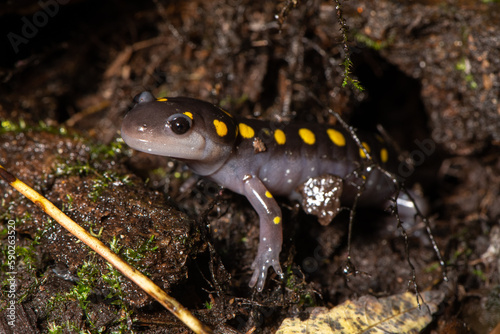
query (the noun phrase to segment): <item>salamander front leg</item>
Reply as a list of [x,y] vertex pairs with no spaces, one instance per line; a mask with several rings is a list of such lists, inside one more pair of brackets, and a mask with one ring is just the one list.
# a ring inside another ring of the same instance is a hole
[[283,273],[279,261],[279,256],[282,245],[282,219],[281,210],[272,195],[257,177],[250,175],[244,176],[244,194],[248,199],[258,214],[260,219],[260,237],[257,255],[252,265],[254,272],[249,284],[250,288],[255,286],[259,292],[262,291],[267,275],[268,268],[272,266],[277,274],[282,277]]

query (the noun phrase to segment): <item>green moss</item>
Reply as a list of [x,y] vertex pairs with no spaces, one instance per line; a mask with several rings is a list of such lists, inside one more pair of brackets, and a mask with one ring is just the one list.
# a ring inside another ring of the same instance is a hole
[[480,280],[484,282],[488,280],[487,274],[483,273],[485,272],[479,269],[473,269],[472,272],[475,276],[477,276]]
[[120,157],[125,155],[128,151],[123,149],[123,139],[117,138],[116,140],[107,145],[101,144],[97,144],[85,139],[81,139],[89,149],[90,159],[83,157],[79,159],[74,159],[70,161],[67,154],[60,156],[59,161],[55,166],[53,172],[54,176],[58,177],[71,176],[82,176],[95,175],[94,182],[91,187],[92,189],[88,195],[94,202],[102,195],[103,190],[107,188],[112,184],[121,183],[127,185],[133,184],[129,179],[129,175],[122,175],[113,170],[103,170],[104,162],[111,161],[110,165]]
[[89,226],[89,234],[94,237],[99,239],[102,235],[102,234],[104,227],[100,227],[100,228],[97,234],[94,232],[94,228],[95,224],[94,222],[87,222],[87,223]]
[[[119,318],[117,332],[130,333],[131,313],[123,302],[124,296],[119,284],[123,279],[120,273],[109,266],[109,273],[102,275],[102,271],[94,261],[87,261],[77,270],[78,280],[70,291],[59,293],[51,297],[46,306],[49,314],[49,324],[48,332],[53,333],[69,332],[82,333],[96,333],[103,332],[104,328],[96,328],[87,312],[91,295],[95,294],[98,283],[103,281],[110,285],[110,294],[106,297],[112,300],[112,304],[117,305],[116,314]],[[120,137],[108,145],[96,144],[77,135],[68,133],[67,129],[63,127],[51,127],[43,123],[33,126],[28,125],[23,119],[18,121],[0,121],[0,133],[37,131],[66,136],[71,135],[78,141],[72,146],[79,150],[85,149],[89,156],[85,156],[69,161],[69,153],[63,153],[59,158],[59,162],[54,168],[51,177],[84,176],[92,176],[89,197],[96,201],[108,187],[118,184],[132,185],[128,175],[122,175],[112,170],[106,170],[104,166],[113,166],[116,160],[126,155],[128,151],[123,148],[123,142]],[[32,287],[23,287],[23,296],[16,296],[18,304],[29,295],[33,296],[34,289],[38,287],[40,282],[36,276],[36,272],[44,272],[36,267],[38,265],[35,248],[41,236],[56,223],[48,217],[46,224],[38,230],[33,240],[24,238],[20,241],[20,236],[16,233],[15,265],[19,275],[33,275]],[[68,322],[64,323],[56,319],[50,318],[51,310],[58,309],[65,310],[68,304],[77,301],[85,316],[87,330],[82,330],[74,324]],[[7,277],[2,273],[7,272],[8,245],[2,241],[8,237],[8,230],[5,225],[0,225],[0,271],[0,284],[2,288],[1,296],[5,290]],[[152,237],[141,245],[135,251],[130,250],[126,253],[130,261],[136,262],[143,258],[148,251],[156,250]],[[18,203],[7,203],[2,201],[2,208],[6,209],[1,211],[0,216],[5,222],[16,218],[16,227],[22,224],[28,219],[32,219],[29,213],[20,218],[11,217],[11,213]],[[75,204],[73,196],[69,194],[65,196],[67,200],[63,207],[63,211],[71,211]],[[100,237],[103,230],[98,230],[97,235],[93,232],[94,236]],[[114,250],[119,250],[116,239]]]
[[77,175],[80,176],[85,176],[95,171],[88,163],[83,164],[79,164],[69,165],[66,163],[58,163],[55,168],[54,170],[54,174],[56,177],[65,176]]
[[127,324],[133,322],[132,315],[133,311],[128,309],[127,305],[124,301],[125,297],[123,290],[121,288],[121,282],[123,278],[120,272],[107,262],[108,272],[102,275],[103,280],[109,285],[110,291],[106,297],[106,299],[112,300],[111,304],[119,307],[119,311],[117,313],[120,317],[118,321],[120,325],[120,330],[126,332],[128,328]]
[[230,96],[227,96],[220,101],[219,105],[223,108],[228,108],[232,106],[240,106],[244,104],[249,98],[248,94],[241,94],[243,95],[238,98],[234,98]]
[[77,273],[79,279],[77,283],[70,292],[66,294],[67,297],[76,299],[79,303],[80,307],[85,312],[89,303],[90,303],[88,299],[90,295],[93,291],[95,289],[96,283],[101,273],[95,262],[91,261],[84,261],[83,265],[79,269]]
[[56,177],[67,176],[86,176],[90,174],[96,175],[91,186],[92,190],[88,193],[88,197],[95,202],[102,195],[103,191],[113,184],[119,183],[127,185],[133,184],[128,175],[122,175],[114,171],[106,171],[102,172],[91,166],[89,162],[81,164],[77,162],[72,165],[65,163],[57,163],[54,173]]
[[456,63],[455,68],[457,70],[461,72],[466,83],[471,89],[475,89],[479,88],[477,83],[474,79],[474,77],[471,72],[471,67],[470,62],[467,58],[463,57],[460,61]]
[[151,175],[158,178],[158,179],[162,179],[167,178],[169,174],[166,168],[160,167],[155,169],[154,168],[151,172]]
[[68,301],[75,300],[78,302],[79,306],[85,315],[85,319],[88,329],[84,331],[69,323],[62,325],[53,326],[54,333],[59,333],[59,329],[66,333],[69,328],[70,332],[81,333],[101,333],[106,328],[99,328],[92,322],[87,310],[88,306],[91,302],[89,299],[95,292],[98,283],[101,277],[109,286],[110,292],[105,298],[112,299],[111,304],[120,306],[115,312],[120,318],[118,321],[119,332],[124,333],[128,332],[128,327],[127,322],[130,321],[132,312],[128,310],[123,301],[123,293],[120,286],[120,282],[122,278],[120,273],[108,264],[109,273],[103,274],[97,264],[93,260],[84,262],[77,272],[78,280],[71,290],[65,293],[59,293],[51,298],[49,303],[47,304],[47,308],[52,311],[58,308],[65,308]]
[[146,257],[147,253],[156,251],[158,248],[158,246],[154,245],[154,235],[151,235],[151,237],[145,241],[135,249],[128,248],[124,251],[121,254],[126,261],[131,264],[133,263],[137,263]]
[[300,303],[302,307],[316,307],[317,305],[316,301],[314,297],[314,296],[309,293],[304,293],[306,294],[301,295],[300,299]]
[[126,185],[132,185],[132,181],[130,180],[129,175],[122,175],[115,172],[104,172],[106,173],[100,174],[100,178],[94,180],[93,189],[94,190],[89,193],[89,197],[95,202],[99,196],[101,196],[103,190],[108,187],[112,184],[120,183]]
[[[108,264],[108,272],[103,274],[95,261],[96,260],[85,261],[77,271],[78,280],[69,292],[59,293],[52,297],[47,305],[48,313],[59,308],[64,310],[68,301],[77,301],[79,306],[85,315],[86,327],[89,329],[83,330],[71,323],[67,323],[55,325],[58,321],[53,321],[50,331],[54,333],[67,332],[84,333],[99,333],[104,332],[105,328],[98,327],[91,321],[91,317],[88,312],[88,306],[91,302],[91,296],[95,293],[101,278],[108,285],[109,293],[105,298],[111,300],[109,304],[117,306],[115,313],[118,318],[116,324],[118,327],[116,333],[130,333],[129,324],[133,320],[131,319],[132,311],[128,309],[124,301],[124,294],[121,288],[121,282],[123,279],[121,273]],[[117,242],[115,240],[113,249],[116,250]]]
[[110,180],[105,177],[101,177],[103,178],[98,178],[94,180],[92,186],[92,190],[89,192],[88,197],[94,202],[96,202],[99,197],[101,196],[103,191],[107,188],[108,188],[110,184]]
[[0,283],[1,295],[7,300],[10,284],[9,279],[15,277],[19,280],[25,280],[29,278],[30,285],[17,288],[15,297],[18,304],[23,301],[39,286],[38,273],[39,259],[37,255],[36,247],[44,230],[39,229],[32,240],[25,238],[21,239],[17,228],[29,219],[33,219],[30,214],[26,214],[22,217],[14,217],[4,214],[7,223],[0,226]]
[[85,316],[86,323],[89,330],[84,330],[72,323],[68,322],[56,325],[57,319],[48,322],[52,324],[50,331],[54,333],[66,332],[83,333],[99,333],[103,331],[103,328],[97,328],[90,318],[87,312],[87,308],[90,303],[90,297],[94,292],[97,286],[97,283],[101,276],[101,272],[95,261],[91,260],[92,261],[85,261],[79,268],[77,272],[78,279],[70,291],[63,293],[58,293],[54,296],[52,296],[46,306],[50,313],[53,311],[58,309],[65,310],[69,301],[77,301],[80,308]]
[[340,25],[340,30],[343,38],[344,60],[342,63],[344,67],[344,77],[342,87],[344,87],[349,84],[356,88],[358,90],[363,91],[364,89],[361,85],[358,80],[352,78],[351,68],[353,64],[350,58],[350,52],[348,34],[349,28],[343,16],[342,7],[340,0],[334,0],[336,7],[337,18]]
[[74,198],[70,195],[72,194],[66,194],[67,203],[63,203],[63,205],[61,209],[61,211],[72,211],[73,207]]
[[297,281],[297,275],[293,272],[292,267],[293,266],[288,266],[286,269],[286,275],[285,273],[286,281],[285,283],[287,288],[298,293],[300,292],[300,284],[304,282]]
[[[67,128],[62,125],[56,126],[51,126],[42,121],[41,121],[36,125],[29,125],[24,119],[20,119],[16,121],[6,120],[0,122],[0,135],[9,132],[19,133],[26,132],[46,132],[65,136],[69,136],[70,134],[67,129]],[[72,138],[79,138],[79,135],[76,133],[71,133]]]
[[440,264],[439,262],[435,262],[433,263],[429,266],[426,267],[425,270],[426,273],[430,273],[434,272],[440,268],[441,268]]
[[22,119],[21,119],[17,122],[12,121],[8,120],[5,120],[0,122],[0,133],[13,132],[20,132],[24,131],[27,127],[26,122]]
[[[154,239],[154,235],[150,235],[152,236],[136,247],[130,248],[124,248],[119,245],[119,239],[114,236],[109,245],[110,249],[117,254],[121,256],[123,260],[140,271],[143,271],[148,268],[141,266],[141,261],[151,254],[151,252],[155,252],[158,248],[155,244]],[[144,274],[148,274],[144,272]]]
[[61,325],[56,325],[55,322],[50,322],[48,328],[48,333],[51,334],[62,334],[63,332],[63,326]]
[[375,40],[368,36],[359,32],[354,35],[355,40],[357,41],[376,51],[378,51],[387,47],[392,44],[393,40],[391,39],[381,41],[379,40]]
[[344,62],[343,60],[344,72],[344,79],[342,83],[342,87],[344,87],[349,84],[355,87],[358,91],[363,91],[364,89],[358,80],[352,78],[351,75],[352,62],[350,58],[351,57],[345,57]]
[[72,322],[68,321],[62,324],[58,324],[57,325],[55,321],[48,323],[48,333],[60,334],[65,333],[91,334],[92,333],[101,333],[105,332],[105,328],[93,330],[92,331],[79,328],[81,326]]
[[130,152],[128,150],[124,150],[123,145],[123,138],[117,138],[109,144],[90,144],[90,150],[91,160],[107,160],[114,159],[118,156],[122,155],[126,152]]

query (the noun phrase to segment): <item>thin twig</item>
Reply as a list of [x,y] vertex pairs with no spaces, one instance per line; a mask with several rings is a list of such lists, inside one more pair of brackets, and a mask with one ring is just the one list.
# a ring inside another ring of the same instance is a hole
[[72,220],[47,199],[13,175],[0,165],[0,178],[4,180],[34,203],[76,237],[87,245],[111,264],[125,276],[135,283],[148,294],[155,299],[192,330],[196,333],[205,334],[212,333],[211,329],[202,323],[177,301],[162,290],[147,277],[129,265],[107,247],[99,240],[91,235],[79,225]]

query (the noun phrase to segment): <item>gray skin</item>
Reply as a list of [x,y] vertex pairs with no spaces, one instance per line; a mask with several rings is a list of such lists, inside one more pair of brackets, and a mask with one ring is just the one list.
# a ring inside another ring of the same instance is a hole
[[[124,117],[121,133],[124,140],[130,147],[143,152],[175,158],[185,162],[193,171],[235,192],[246,196],[260,217],[260,239],[257,256],[252,266],[254,272],[249,284],[262,291],[269,267],[273,267],[278,275],[283,275],[279,260],[282,243],[282,231],[281,210],[271,194],[297,197],[296,189],[310,178],[320,178],[325,175],[332,175],[343,182],[343,190],[336,192],[344,204],[351,204],[363,181],[356,172],[367,172],[367,160],[363,158],[359,148],[346,131],[340,127],[311,124],[290,124],[272,123],[264,121],[235,118],[216,106],[199,100],[179,97],[158,101],[147,91],[136,97],[137,105]],[[372,166],[371,172],[367,174],[364,191],[359,200],[358,205],[383,207],[396,191],[395,181]],[[379,139],[372,136],[364,136],[360,139],[369,146],[374,163],[388,168],[397,161],[396,154]],[[335,145],[327,134],[326,129],[334,129],[343,135],[346,143],[341,146]],[[314,143],[308,143],[298,135],[298,130],[305,128],[310,129],[314,134]],[[254,129],[253,136],[237,131],[240,122]],[[278,143],[273,136],[279,128],[286,135],[286,143]],[[379,153],[386,148],[390,158],[383,162]]]

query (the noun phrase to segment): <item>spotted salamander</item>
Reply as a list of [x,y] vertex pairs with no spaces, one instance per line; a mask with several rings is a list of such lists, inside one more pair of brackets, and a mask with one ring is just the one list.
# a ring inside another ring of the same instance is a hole
[[[171,157],[185,162],[194,172],[246,197],[260,217],[260,238],[257,255],[252,265],[253,273],[249,285],[262,292],[269,266],[279,275],[284,275],[279,260],[282,243],[282,213],[273,195],[297,196],[297,189],[308,180],[331,174],[341,180],[342,192],[336,193],[343,203],[351,203],[359,190],[361,177],[357,172],[365,165],[367,152],[371,157],[373,162],[384,168],[397,161],[396,155],[380,136],[357,134],[365,150],[360,149],[347,130],[340,126],[303,123],[282,123],[236,117],[221,108],[200,100],[183,97],[155,99],[151,93],[144,92],[135,97],[136,105],[126,115],[123,121],[121,134],[125,142],[134,149],[153,154]],[[363,178],[364,190],[357,203],[361,205],[383,206],[396,190],[395,183],[388,175],[375,168]],[[314,192],[315,186],[309,189]],[[337,184],[332,189],[337,190]]]

